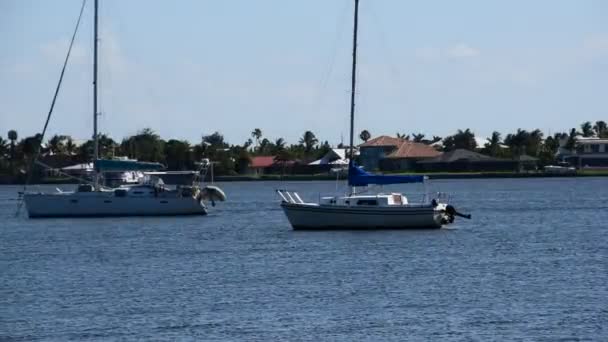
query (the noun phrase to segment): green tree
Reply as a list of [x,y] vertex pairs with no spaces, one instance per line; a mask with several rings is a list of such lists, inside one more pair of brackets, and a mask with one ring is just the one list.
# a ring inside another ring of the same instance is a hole
[[13,175],[15,171],[16,148],[16,142],[18,138],[18,135],[16,130],[9,130],[8,133],[8,138],[10,141],[10,154],[9,171],[11,175]]
[[608,138],[608,126],[606,122],[604,121],[596,121],[595,125],[593,127],[596,136],[602,138]]
[[67,139],[66,139],[64,148],[66,153],[69,155],[72,155],[76,153],[77,147],[73,140],[70,136],[67,136]]
[[525,154],[530,134],[527,130],[518,129],[515,134],[508,134],[504,141],[509,148],[511,152],[512,156],[519,156]]
[[236,162],[235,168],[236,172],[241,174],[246,172],[248,168],[251,163],[251,157],[249,153],[246,148],[243,148],[238,151],[238,156]]
[[491,156],[496,157],[500,155],[501,149],[500,145],[502,142],[501,134],[499,132],[495,131],[492,134],[491,138],[488,138],[486,143],[484,147],[486,153]]
[[477,146],[474,133],[468,128],[464,130],[459,129],[456,134],[443,139],[444,150],[449,151],[456,149],[460,149],[475,150]]
[[594,132],[592,124],[590,121],[588,121],[581,124],[581,132],[583,137],[592,137],[594,134]]
[[36,134],[36,135],[28,137],[27,137],[21,141],[20,140],[19,146],[20,144],[20,149],[24,155],[24,156],[28,158],[34,156],[41,148],[42,135],[40,134]]
[[191,152],[191,147],[188,141],[184,141],[173,139],[171,139],[164,144],[164,158],[167,165],[168,169],[173,170],[185,170],[192,169],[194,165]]
[[[121,144],[120,148],[122,152],[128,154],[129,157],[141,161],[160,162],[164,162],[164,142],[156,132],[149,128],[145,128],[134,135],[124,139]],[[100,148],[103,145],[100,140]]]
[[260,128],[256,128],[251,132],[251,136],[255,139],[256,143],[256,147],[259,146],[260,140],[262,136],[262,132]]
[[16,142],[18,138],[18,135],[16,130],[9,130],[8,133],[8,138],[10,141],[10,155],[11,161],[15,159],[15,150]]
[[529,155],[534,156],[538,156],[541,150],[543,139],[544,134],[538,129],[533,130],[535,131],[530,132],[527,138],[526,145],[526,153]]
[[65,141],[67,140],[67,136],[63,135],[54,135],[48,140],[47,145],[47,146],[49,150],[52,154],[61,154],[65,152]]
[[367,142],[371,137],[371,135],[369,131],[368,130],[364,130],[360,132],[359,137],[362,141]]
[[286,142],[285,141],[283,138],[279,138],[275,140],[273,148],[273,154],[276,155],[280,152],[285,149]]
[[426,134],[420,133],[417,134],[415,133],[412,134],[413,140],[415,142],[423,142],[425,135]]
[[10,151],[10,149],[8,141],[4,139],[4,138],[0,136],[0,160],[8,159]]
[[571,128],[570,133],[569,132],[567,141],[565,145],[565,148],[573,152],[576,146],[576,139],[580,134],[581,133],[577,132],[575,128]]
[[310,131],[306,131],[303,135],[299,142],[300,142],[300,144],[304,145],[306,155],[307,154],[308,155],[317,144],[318,140],[313,132]]
[[263,138],[259,144],[258,149],[258,151],[257,149],[258,154],[263,155],[272,154],[274,147],[272,143],[269,139],[265,138],[264,139]]
[[410,140],[410,135],[406,135],[405,133],[402,134],[398,132],[397,131],[396,136],[397,138],[405,140]]
[[[115,151],[118,145],[114,140],[105,134],[99,134],[98,136],[99,158],[110,158],[115,156]],[[94,156],[94,140],[90,139],[76,148],[77,154],[77,160],[81,162],[85,162],[93,160]],[[138,159],[134,152],[135,148],[135,142],[130,138],[124,138],[120,146],[121,153],[132,158]]]

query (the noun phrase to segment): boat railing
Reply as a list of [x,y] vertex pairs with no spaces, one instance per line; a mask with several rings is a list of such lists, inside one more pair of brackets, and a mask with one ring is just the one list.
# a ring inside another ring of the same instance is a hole
[[287,203],[296,204],[303,204],[304,202],[297,193],[297,192],[290,191],[282,189],[277,189],[276,191],[278,195],[282,198],[283,202]]

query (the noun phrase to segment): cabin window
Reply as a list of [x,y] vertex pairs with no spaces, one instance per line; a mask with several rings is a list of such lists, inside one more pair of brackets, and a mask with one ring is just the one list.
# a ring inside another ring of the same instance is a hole
[[377,200],[375,199],[362,199],[357,201],[357,205],[362,205],[377,206],[378,204]]
[[143,192],[141,191],[135,191],[132,193],[137,194],[143,194]]

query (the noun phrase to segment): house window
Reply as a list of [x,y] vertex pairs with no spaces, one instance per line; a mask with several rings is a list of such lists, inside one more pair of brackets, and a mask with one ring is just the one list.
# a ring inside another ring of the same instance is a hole
[[591,153],[591,145],[583,145],[583,152],[586,153]]
[[600,145],[598,144],[594,144],[590,145],[591,152],[594,153],[599,153],[599,151]]
[[358,200],[357,202],[357,205],[364,205],[373,206],[377,206],[378,204],[377,200],[373,199],[366,199],[362,200]]

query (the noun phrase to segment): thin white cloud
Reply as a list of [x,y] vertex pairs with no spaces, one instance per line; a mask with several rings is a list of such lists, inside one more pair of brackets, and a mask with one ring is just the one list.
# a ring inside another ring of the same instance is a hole
[[476,57],[480,55],[480,50],[463,43],[461,43],[456,45],[449,48],[448,48],[447,52],[447,56],[453,58],[461,58]]

